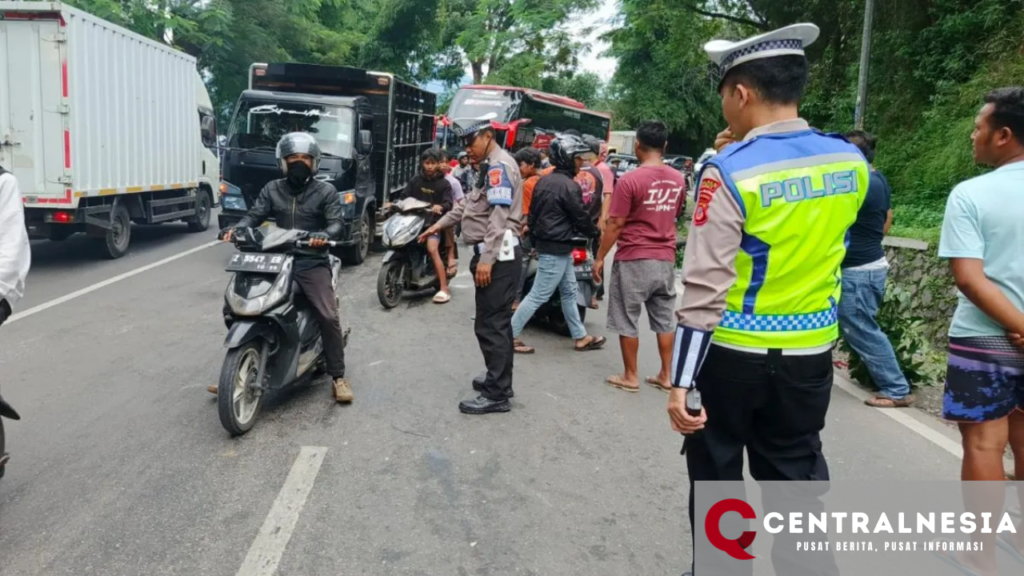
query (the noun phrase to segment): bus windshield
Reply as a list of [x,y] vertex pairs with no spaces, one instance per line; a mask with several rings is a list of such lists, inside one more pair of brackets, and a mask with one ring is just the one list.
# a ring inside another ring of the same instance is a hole
[[457,120],[492,120],[503,123],[511,121],[510,115],[513,109],[513,97],[509,91],[476,89],[460,89],[456,94],[449,108],[448,117]]
[[280,138],[289,132],[304,132],[313,135],[317,140],[324,154],[350,159],[353,154],[352,135],[354,131],[352,110],[343,107],[294,102],[263,102],[255,100],[243,100],[239,105],[231,126],[228,146],[245,149],[275,148]]

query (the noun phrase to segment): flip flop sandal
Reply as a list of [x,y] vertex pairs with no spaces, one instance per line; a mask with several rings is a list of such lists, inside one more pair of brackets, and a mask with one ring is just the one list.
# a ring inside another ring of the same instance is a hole
[[908,396],[902,399],[898,400],[879,395],[865,401],[865,404],[872,407],[882,409],[905,408],[911,406],[914,400],[912,396]]
[[955,557],[953,552],[944,551],[940,550],[932,551],[932,554],[941,560],[962,573],[967,576],[982,576],[981,574],[964,565]]
[[619,376],[611,376],[606,379],[605,383],[612,387],[617,388],[626,392],[635,393],[639,392],[639,386],[635,387],[631,387],[625,384]]
[[1013,544],[1009,541],[1006,534],[1000,534],[997,538],[997,545],[1005,551],[1019,563],[1024,564],[1024,554],[1015,548]]
[[581,347],[579,346],[574,346],[575,352],[582,352],[601,349],[607,341],[606,337],[600,336],[602,337],[592,337],[592,340],[587,344]]
[[440,291],[435,294],[432,301],[436,304],[443,304],[448,303],[451,299],[451,295],[445,292]]
[[514,353],[519,354],[535,354],[535,348],[526,345],[520,340],[516,339],[514,342]]
[[670,388],[665,388],[657,378],[653,377],[648,377],[645,379],[645,383],[653,387],[666,393],[670,392]]

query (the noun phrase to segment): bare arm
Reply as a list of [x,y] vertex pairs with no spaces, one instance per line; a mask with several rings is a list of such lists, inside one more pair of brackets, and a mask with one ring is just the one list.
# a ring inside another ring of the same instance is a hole
[[893,221],[893,210],[889,208],[887,215],[885,223],[883,229],[883,234],[888,235],[890,229]]
[[950,262],[951,270],[958,288],[967,298],[987,315],[1005,328],[1007,332],[1024,335],[1024,311],[1018,310],[997,285],[984,274],[983,260],[968,258],[952,258]]

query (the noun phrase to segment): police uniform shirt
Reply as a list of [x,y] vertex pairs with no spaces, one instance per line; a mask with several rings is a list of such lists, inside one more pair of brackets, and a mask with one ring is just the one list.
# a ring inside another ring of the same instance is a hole
[[[696,197],[696,205],[685,248],[683,279],[684,288],[681,307],[677,312],[678,324],[708,332],[713,331],[722,319],[726,306],[726,295],[736,280],[735,260],[741,244],[745,219],[742,210],[734,196],[727,191],[719,170],[714,166],[707,166],[703,171]],[[744,141],[763,135],[803,131],[810,128],[804,119],[792,119],[769,124],[752,130],[745,136]],[[803,349],[787,350],[787,354],[813,354],[829,350],[831,345]],[[751,348],[715,342],[716,345],[748,352],[767,353],[767,348]]]
[[518,239],[523,208],[522,180],[517,163],[512,156],[502,148],[496,146],[481,164],[481,170],[485,170],[482,185],[478,180],[462,202],[440,220],[439,227],[446,228],[461,222],[463,236],[468,245],[484,244],[480,256],[480,263],[491,264],[496,262],[506,231],[510,231]]

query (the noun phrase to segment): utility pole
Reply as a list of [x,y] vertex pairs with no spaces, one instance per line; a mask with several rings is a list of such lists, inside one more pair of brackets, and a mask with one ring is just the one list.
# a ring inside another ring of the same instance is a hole
[[855,116],[855,128],[861,131],[864,127],[864,122],[866,111],[866,103],[868,83],[868,75],[874,4],[874,0],[865,0],[865,11],[860,61],[858,81],[858,86]]

